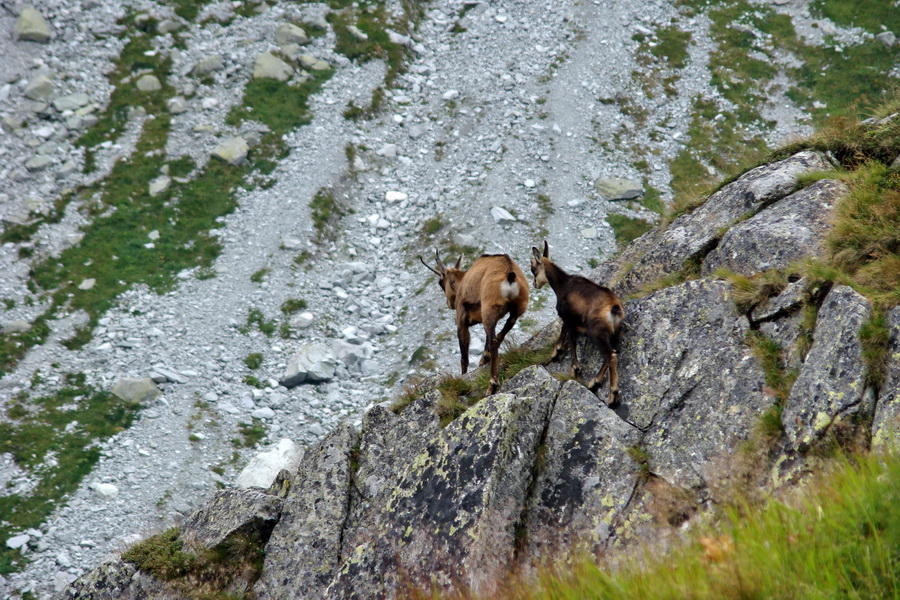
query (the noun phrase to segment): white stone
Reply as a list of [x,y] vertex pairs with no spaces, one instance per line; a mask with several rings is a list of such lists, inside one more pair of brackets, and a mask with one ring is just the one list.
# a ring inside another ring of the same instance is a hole
[[283,23],[276,28],[275,35],[275,39],[279,46],[283,46],[289,44],[304,44],[308,42],[309,38],[303,29],[295,25],[288,23]]
[[152,92],[161,90],[162,86],[158,78],[151,74],[146,74],[138,79],[136,83],[138,90],[145,92]]
[[23,534],[7,539],[6,546],[11,549],[18,549],[23,547],[30,541],[31,537],[27,534]]
[[268,488],[274,481],[279,471],[283,469],[294,470],[304,454],[290,439],[282,438],[274,447],[255,456],[241,472],[235,480],[235,485],[240,488],[257,487]]
[[530,188],[534,188],[536,184],[534,180],[532,179],[526,179],[524,182],[525,187]]
[[518,221],[510,212],[503,208],[498,206],[491,207],[491,214],[494,219],[496,223],[500,224],[511,223]]
[[119,492],[119,488],[115,484],[95,482],[90,484],[87,486],[99,495],[106,498],[111,498],[117,496]]
[[452,90],[447,90],[442,96],[443,101],[448,101],[453,100],[459,97],[459,91],[454,89]]
[[392,203],[402,201],[407,199],[407,194],[397,191],[387,191],[385,194],[385,200]]
[[96,283],[96,278],[89,278],[84,280],[78,285],[78,289],[85,291],[92,289]]
[[305,328],[311,325],[314,319],[314,315],[310,312],[302,312],[291,318],[290,325],[293,327],[301,328]]
[[286,62],[268,52],[258,54],[255,60],[253,72],[253,79],[272,78],[283,82],[288,80],[293,73],[293,68]]
[[266,420],[275,417],[275,412],[271,408],[267,407],[263,407],[256,410],[251,413],[251,418],[262,419]]
[[337,358],[329,347],[323,344],[303,346],[290,360],[280,383],[286,387],[292,387],[305,382],[327,381],[334,377],[337,364]]
[[595,239],[598,233],[596,228],[590,227],[592,228],[586,228],[581,230],[581,234],[583,238],[588,239]]
[[246,160],[249,149],[247,142],[242,137],[236,137],[225,141],[220,144],[213,150],[212,155],[217,158],[226,162],[234,166],[239,166]]
[[[165,175],[161,175],[150,182],[149,187],[149,193],[152,198],[168,190],[171,184],[171,178]],[[159,238],[150,238],[154,240]]]

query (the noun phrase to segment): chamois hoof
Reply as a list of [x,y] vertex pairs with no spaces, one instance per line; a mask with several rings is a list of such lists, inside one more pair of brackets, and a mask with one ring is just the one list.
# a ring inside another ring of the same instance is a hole
[[496,394],[500,387],[498,382],[494,380],[491,380],[488,390],[487,395],[492,395]]
[[490,354],[488,353],[484,353],[486,354],[483,354],[479,362],[479,366],[483,366],[490,363]]
[[608,407],[612,408],[618,404],[618,390],[610,390],[607,402]]

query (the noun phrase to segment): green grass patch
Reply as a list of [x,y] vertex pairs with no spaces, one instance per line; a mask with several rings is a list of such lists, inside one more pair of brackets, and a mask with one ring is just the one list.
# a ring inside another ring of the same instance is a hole
[[613,230],[618,245],[620,249],[625,247],[632,241],[652,229],[653,225],[642,219],[638,219],[618,214],[607,214],[606,220]]
[[290,298],[284,301],[280,307],[282,312],[286,315],[290,315],[305,309],[308,307],[308,303],[304,299]]
[[445,225],[443,218],[443,214],[439,214],[423,222],[422,231],[425,235],[432,236],[439,232]]
[[172,528],[136,544],[122,554],[123,561],[133,564],[141,571],[168,582],[184,597],[200,600],[235,600],[245,596],[234,594],[234,590],[255,582],[261,573],[265,555],[264,547],[271,531],[238,531],[212,549],[204,549],[196,553],[185,547],[179,538],[180,532],[178,528]]
[[[126,402],[109,393],[97,391],[84,384],[84,375],[69,375],[66,379],[69,386],[50,396],[29,399],[24,393],[11,400],[7,406],[4,422],[0,423],[0,453],[11,453],[17,465],[38,483],[29,493],[0,496],[0,539],[6,539],[29,528],[38,528],[75,491],[100,458],[98,443],[129,427],[132,423],[140,407],[137,403]],[[26,558],[17,550],[8,549],[5,545],[0,548],[0,574],[14,572],[25,566]]]
[[785,273],[775,270],[766,271],[753,276],[746,276],[738,274],[724,268],[720,268],[715,273],[716,277],[727,280],[732,286],[732,297],[737,311],[741,314],[747,314],[755,308],[764,305],[770,297],[776,296],[788,286],[788,277]]
[[261,365],[263,361],[263,355],[260,353],[249,353],[244,359],[244,364],[250,369],[258,369]]
[[268,268],[263,268],[258,270],[251,275],[250,280],[255,283],[262,283],[266,277],[272,270]]
[[860,329],[859,337],[862,348],[862,358],[865,365],[867,382],[879,388],[882,386],[887,368],[889,357],[889,351],[890,331],[885,312],[879,308],[875,308],[870,316]]
[[258,121],[269,127],[271,133],[264,138],[264,143],[275,143],[275,139],[310,122],[312,118],[308,103],[309,97],[320,89],[322,84],[334,74],[333,70],[311,71],[310,77],[305,83],[293,85],[270,78],[249,80],[245,86],[242,103],[231,110],[225,120],[228,125],[237,126],[246,121]]
[[346,214],[345,210],[336,199],[333,190],[323,188],[317,192],[309,204],[314,227],[316,230],[318,239],[322,240],[327,237],[331,226],[335,219]]
[[762,368],[767,388],[767,392],[773,396],[778,403],[784,404],[799,373],[796,369],[790,369],[786,367],[782,348],[776,341],[759,331],[749,331],[746,337],[746,343],[750,348],[753,355],[759,362]]
[[253,308],[248,311],[246,323],[238,329],[240,332],[247,335],[254,327],[267,336],[271,336],[277,329],[277,322],[273,319],[266,319],[263,313],[259,309]]
[[657,45],[649,51],[660,60],[665,60],[670,68],[676,69],[680,69],[687,65],[688,53],[688,47],[692,38],[691,33],[684,31],[673,25],[664,28],[658,29],[656,35],[659,41]]
[[251,448],[257,445],[265,436],[267,432],[264,424],[258,419],[253,419],[251,423],[242,422],[238,423],[238,432],[240,436],[232,439],[232,445],[236,448]]
[[[441,427],[445,427],[469,408],[485,397],[490,381],[490,370],[488,365],[475,371],[471,376],[456,377],[447,375],[440,380],[436,387],[441,396],[435,406],[435,412],[439,416]],[[547,363],[554,347],[552,343],[541,349],[530,349],[522,346],[513,348],[499,355],[498,380],[502,388],[503,383],[527,367]]]

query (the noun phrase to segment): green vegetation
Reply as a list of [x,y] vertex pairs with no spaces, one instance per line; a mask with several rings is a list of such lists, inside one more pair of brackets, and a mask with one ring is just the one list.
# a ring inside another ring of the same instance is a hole
[[422,232],[428,236],[432,236],[439,232],[445,225],[442,214],[435,215],[436,216],[426,220],[422,227]]
[[607,214],[606,220],[612,228],[618,245],[621,250],[632,241],[653,228],[653,225],[642,219],[638,219],[619,214]]
[[286,316],[300,311],[305,309],[309,306],[306,301],[302,299],[289,298],[282,303],[281,310]]
[[[440,380],[436,387],[441,396],[435,406],[435,411],[440,418],[441,427],[444,427],[453,421],[469,408],[485,397],[490,381],[490,373],[489,366],[481,367],[471,375],[456,377],[447,375]],[[551,343],[546,348],[530,349],[523,346],[511,349],[499,355],[498,378],[500,385],[527,367],[548,362],[553,348]]]
[[716,277],[727,280],[732,286],[732,299],[738,312],[742,314],[747,314],[755,308],[762,306],[767,302],[769,298],[777,295],[788,286],[788,276],[781,271],[773,270],[763,272],[750,277],[738,274],[724,268],[720,268],[715,273]]
[[[0,429],[0,453],[11,453],[18,467],[38,482],[29,493],[0,496],[0,539],[4,540],[28,528],[39,528],[47,517],[65,503],[67,496],[75,491],[100,458],[98,443],[131,426],[140,405],[126,402],[106,392],[99,392],[86,385],[84,375],[66,376],[67,387],[48,397],[31,398],[22,393],[9,402]],[[18,550],[9,549],[5,545],[0,548],[0,574],[10,573],[23,567],[26,560]]]
[[683,68],[687,64],[688,54],[687,49],[692,37],[690,33],[683,31],[673,25],[658,30],[656,33],[659,43],[649,51],[660,60],[665,60],[670,68],[677,69]]
[[235,533],[214,548],[201,550],[197,553],[191,551],[179,540],[179,528],[172,528],[134,545],[122,554],[122,560],[134,564],[139,570],[169,582],[185,597],[200,600],[223,600],[244,597],[234,595],[233,591],[243,585],[255,582],[261,572],[265,556],[266,537],[262,532]]
[[759,360],[763,371],[765,380],[771,394],[779,401],[785,401],[789,394],[794,380],[798,374],[795,370],[788,371],[785,367],[782,348],[776,341],[759,331],[748,331],[746,341],[754,356]]
[[251,353],[246,356],[243,361],[249,369],[256,369],[260,367],[263,361],[263,355],[260,353]]
[[543,570],[537,581],[514,578],[504,586],[503,597],[513,600],[575,599],[632,600],[724,600],[758,598],[896,598],[900,592],[900,463],[896,455],[880,456],[871,455],[852,461],[840,458],[830,474],[809,482],[803,493],[780,501],[773,499],[759,505],[744,503],[721,511],[721,518],[712,526],[703,527],[663,555],[640,553],[611,567],[586,558],[572,557],[572,567]]
[[275,320],[266,320],[264,314],[258,309],[254,308],[249,310],[247,319],[245,324],[239,328],[240,332],[246,335],[255,327],[260,331],[267,336],[271,336],[276,330],[277,326]]
[[266,429],[264,424],[258,419],[253,419],[251,423],[242,422],[238,423],[238,431],[241,437],[232,439],[232,445],[236,448],[250,448],[255,446],[266,436]]
[[309,203],[314,226],[320,240],[325,238],[332,220],[337,217],[344,215],[345,211],[339,204],[334,196],[334,192],[328,189],[320,189]]
[[255,272],[251,275],[250,280],[255,283],[262,283],[267,275],[272,271],[268,268],[262,268]]

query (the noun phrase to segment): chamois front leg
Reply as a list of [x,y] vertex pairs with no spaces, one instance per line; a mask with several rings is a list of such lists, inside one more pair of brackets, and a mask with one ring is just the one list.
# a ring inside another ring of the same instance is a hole
[[577,341],[578,333],[577,328],[571,326],[568,338],[571,357],[571,376],[577,378],[580,373],[581,369],[577,356]]
[[568,330],[564,322],[561,328],[560,336],[554,346],[553,352],[548,360],[545,364],[548,364],[557,360],[560,356],[560,350],[567,342]]
[[469,349],[470,339],[468,319],[463,316],[458,318],[458,338],[461,356],[460,360],[461,368],[461,372],[464,376],[467,372],[469,364]]

